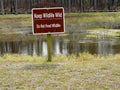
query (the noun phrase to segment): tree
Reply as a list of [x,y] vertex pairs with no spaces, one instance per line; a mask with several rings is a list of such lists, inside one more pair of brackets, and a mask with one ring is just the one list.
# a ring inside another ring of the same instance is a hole
[[1,0],[1,11],[3,16],[5,13],[4,7],[4,3],[3,0]]
[[23,13],[26,12],[24,13],[28,12],[31,13],[31,9],[34,7],[45,7],[62,6],[66,9],[65,10],[70,12],[73,11],[78,11],[76,10],[83,12],[81,11],[89,10],[87,11],[93,10],[97,11],[98,9],[101,10],[116,10],[116,8],[119,8],[120,4],[120,0],[0,0],[0,9],[2,14],[4,15],[6,13],[13,13],[17,14],[18,12],[18,8],[19,10],[19,12]]
[[96,10],[97,2],[98,1],[94,0],[94,10]]
[[71,0],[69,0],[68,4],[69,2],[68,6],[69,5],[68,11],[69,10],[70,13],[71,11]]
[[81,6],[80,10],[83,11],[83,0],[81,0],[80,5]]
[[15,14],[18,14],[17,8],[18,6],[17,7],[18,3],[18,0],[15,0]]

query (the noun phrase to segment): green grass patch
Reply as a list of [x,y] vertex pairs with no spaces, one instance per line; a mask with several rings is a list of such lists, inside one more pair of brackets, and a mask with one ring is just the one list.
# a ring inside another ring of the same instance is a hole
[[0,16],[0,22],[1,20],[0,25],[2,25],[2,27],[7,26],[31,26],[32,24],[32,16],[28,14],[29,15],[25,14],[21,14],[17,15],[3,15],[5,16],[1,15]]
[[109,21],[114,22],[119,20],[120,18],[120,14],[119,16],[120,13],[118,12],[91,12],[93,13],[89,12],[91,13],[67,13],[66,16],[66,22],[69,23],[84,23],[97,22],[95,21],[100,22],[104,22]]
[[[66,21],[67,24],[72,23],[82,23],[95,22],[97,21],[102,22],[109,21],[113,22],[118,21],[120,20],[120,12],[90,12],[88,13],[65,13],[65,17]],[[0,15],[0,25],[24,25],[31,26],[32,22],[32,15],[30,14],[20,14],[16,15]]]

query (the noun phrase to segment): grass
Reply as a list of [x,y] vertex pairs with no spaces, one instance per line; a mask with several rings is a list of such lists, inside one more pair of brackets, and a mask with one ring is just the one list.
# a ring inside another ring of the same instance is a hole
[[76,57],[75,55],[71,55],[67,56],[63,55],[54,56],[53,58],[53,62],[47,63],[45,57],[29,56],[14,54],[5,54],[0,57],[0,89],[3,90],[9,89],[16,90],[16,89],[19,90],[100,90],[98,89],[105,90],[119,90],[120,86],[120,61],[120,57],[119,53],[118,55],[111,56],[113,55],[105,56],[92,55],[88,53],[83,53]]
[[[107,30],[105,29],[110,30],[119,30],[120,24],[120,12],[90,12],[86,13],[65,13],[66,30],[64,31],[69,32],[78,32],[82,30],[90,30],[94,32],[94,30]],[[9,14],[11,15],[0,15],[0,36],[1,34],[0,38],[1,42],[3,40],[9,41],[10,40],[14,40],[14,38],[10,38],[12,37],[10,36],[14,34],[14,37],[16,34],[16,37],[21,38],[20,36],[22,33],[23,35],[25,30],[25,33],[25,34],[32,33],[32,18],[31,14],[21,14],[15,15]],[[114,33],[110,35],[111,37],[120,36],[118,35],[120,34],[112,32]],[[95,35],[93,36],[94,35],[90,36],[88,37],[95,37]],[[8,35],[8,36],[4,38],[4,35]],[[33,37],[29,36],[28,37],[35,39]]]
[[78,24],[78,26],[79,28],[79,25],[83,25],[81,28],[90,30],[95,30],[95,29],[97,30],[104,29],[102,30],[107,29],[119,29],[120,21],[120,15],[119,15],[120,13],[118,12],[91,12],[93,13],[89,12],[91,13],[70,13],[68,14],[67,12],[66,17],[66,23],[69,24]]
[[[3,15],[5,16],[1,15],[0,16],[0,22],[1,20],[0,25],[0,35],[8,35],[7,39],[8,37],[9,39],[9,35],[17,35],[20,36],[17,34],[21,34],[25,33],[25,35],[27,31],[28,33],[31,32],[32,32],[32,23],[31,15],[22,15],[24,14],[15,15],[9,14],[11,15]],[[31,28],[31,29],[29,29],[29,25]]]
[[[77,23],[81,24],[96,23],[100,23],[98,22],[105,23],[106,21],[106,24],[117,23],[119,24],[120,18],[120,12],[89,12],[87,13],[65,13],[65,17],[66,21],[65,19],[66,24],[75,24],[73,23],[77,24]],[[0,15],[0,19],[1,23],[0,21],[0,26],[9,26],[7,27],[12,26],[31,26],[32,24],[32,18],[31,14],[19,14],[17,15]],[[93,27],[88,27],[91,28]],[[97,27],[99,27],[98,25]]]
[[1,20],[0,25],[7,26],[8,26],[8,27],[12,25],[13,26],[31,26],[32,24],[32,17],[31,19],[32,16],[28,14],[27,16],[27,14],[23,14],[15,15],[9,14],[11,15],[3,15],[5,16],[1,15],[0,16],[0,22]]
[[[112,21],[112,22],[119,21],[120,17],[119,13],[120,14],[119,12],[91,12],[93,13],[89,12],[91,13],[67,13],[66,16],[66,20],[67,18],[66,22],[71,23],[69,22],[74,23],[72,22],[77,23],[84,23],[95,22],[98,21],[96,22],[100,21],[98,22]],[[69,19],[70,18],[72,19]]]
[[[46,57],[30,56],[14,54],[5,54],[0,56],[0,90],[101,90],[119,90],[120,88],[120,54],[114,55],[102,56],[96,55],[92,55],[88,53],[82,53],[77,57],[74,55],[69,55],[67,56],[63,55],[53,56],[53,61],[51,62],[46,62]],[[98,24],[104,23],[102,22],[107,22],[108,27],[114,23],[114,22],[119,24],[119,18],[120,20],[119,12],[115,13],[111,12],[109,13],[67,13],[66,16],[66,23],[68,24],[72,24],[76,23],[81,24],[95,23],[96,25],[91,26],[88,28],[96,28],[96,26],[100,28]],[[2,28],[3,32],[1,31],[0,33],[5,33],[4,31],[12,30],[15,34],[13,26],[31,26],[32,21],[31,19],[31,15],[24,15],[20,14],[22,15],[10,15],[0,16],[0,28]],[[2,41],[7,40],[13,40],[13,38],[11,38],[11,34],[9,37],[7,34],[7,38],[4,39],[0,37]],[[97,37],[93,35],[92,35],[88,35],[88,37]],[[111,23],[109,25],[109,22],[113,22]],[[18,38],[16,37],[16,39],[20,39]],[[116,33],[119,34],[119,32]],[[23,36],[20,37],[23,38]]]

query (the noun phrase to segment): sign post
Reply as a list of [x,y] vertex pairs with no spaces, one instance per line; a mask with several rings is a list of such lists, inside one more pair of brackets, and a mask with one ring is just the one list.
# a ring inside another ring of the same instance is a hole
[[48,62],[51,62],[52,60],[52,39],[51,34],[47,34],[47,44],[48,56]]
[[52,39],[51,34],[55,34],[64,33],[65,31],[65,26],[64,19],[65,21],[64,16],[64,8],[62,7],[57,7],[53,8],[33,8],[32,11],[32,27],[33,33],[34,35],[47,34],[47,38],[48,48],[47,46],[48,50],[47,48],[48,52],[48,61],[52,61],[52,43],[51,45],[52,40],[50,39]]

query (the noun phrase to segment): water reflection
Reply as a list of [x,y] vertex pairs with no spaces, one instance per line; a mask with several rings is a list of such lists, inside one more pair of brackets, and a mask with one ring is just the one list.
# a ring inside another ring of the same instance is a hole
[[[109,38],[99,39],[100,38],[94,39],[86,38],[85,35],[79,34],[72,34],[74,35],[62,36],[53,36],[52,45],[52,49],[53,49],[52,51],[53,55],[60,54],[66,54],[64,55],[71,54],[76,54],[76,55],[82,52],[88,52],[92,54],[105,54],[103,55],[109,54],[113,54],[120,53],[120,49],[119,51],[120,45],[118,37],[117,39],[107,39]],[[1,41],[0,44],[0,54],[7,53],[16,53],[28,55],[39,55],[46,56],[47,54],[47,44],[46,39],[43,39],[42,38],[35,40],[19,41]]]

